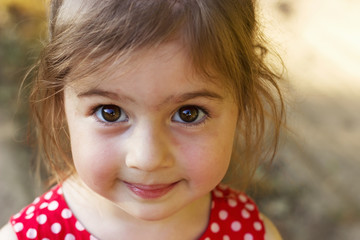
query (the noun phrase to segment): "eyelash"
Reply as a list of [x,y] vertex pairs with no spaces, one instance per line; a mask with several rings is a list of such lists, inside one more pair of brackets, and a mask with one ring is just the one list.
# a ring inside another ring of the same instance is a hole
[[178,124],[180,124],[184,126],[189,128],[193,127],[197,127],[203,125],[210,117],[211,119],[211,115],[210,115],[208,110],[204,107],[196,105],[186,105],[179,107],[172,115],[172,119],[174,118],[175,114],[177,114],[180,110],[180,109],[188,107],[194,107],[199,111],[200,111],[205,115],[197,122],[182,122],[174,121]]
[[[171,121],[174,117],[176,113],[177,114],[180,110],[181,109],[187,107],[194,107],[199,111],[201,111],[204,115],[201,120],[198,121],[200,122],[185,122],[173,121],[176,123],[184,126],[189,128],[194,127],[196,127],[205,124],[206,121],[211,118],[211,114],[209,112],[205,107],[197,105],[185,105],[178,108],[177,109],[171,116]],[[128,114],[120,107],[114,104],[102,104],[91,107],[90,113],[89,115],[93,116],[96,120],[98,122],[104,125],[105,126],[114,126],[114,124],[122,124],[127,122],[129,121],[111,122],[104,121],[100,119],[99,118],[96,113],[99,109],[105,106],[115,106],[119,107],[128,117]]]
[[[102,104],[91,107],[90,113],[89,115],[93,116],[97,122],[107,127],[108,126],[114,126],[116,124],[122,124],[127,122],[128,121],[114,122],[110,122],[104,121],[100,119],[99,118],[96,113],[99,109],[105,106],[115,106],[119,107],[115,104]],[[127,114],[120,106],[119,108],[127,115]]]

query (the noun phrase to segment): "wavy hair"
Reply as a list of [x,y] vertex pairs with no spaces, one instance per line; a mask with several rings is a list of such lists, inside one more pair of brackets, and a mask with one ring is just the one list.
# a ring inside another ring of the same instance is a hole
[[[30,101],[36,132],[39,156],[48,168],[52,180],[61,181],[74,174],[75,170],[71,155],[70,142],[64,111],[63,89],[65,85],[74,80],[95,72],[119,59],[126,58],[141,49],[157,46],[170,41],[177,40],[182,42],[189,55],[195,70],[211,81],[219,81],[230,89],[238,105],[239,112],[237,132],[232,159],[232,164],[229,171],[234,170],[243,186],[247,184],[259,164],[266,159],[272,160],[276,152],[281,127],[284,120],[284,104],[279,85],[280,76],[269,64],[266,60],[268,52],[258,25],[254,1],[249,0],[105,0],[100,2],[93,0],[51,0],[49,7],[49,38],[34,69],[35,76],[30,97]],[[77,66],[82,66],[81,71]]]

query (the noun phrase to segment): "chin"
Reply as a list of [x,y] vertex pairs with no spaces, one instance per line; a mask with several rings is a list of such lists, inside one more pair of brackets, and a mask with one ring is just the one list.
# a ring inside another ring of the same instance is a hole
[[170,207],[166,207],[159,205],[161,206],[148,206],[138,207],[133,210],[135,211],[132,211],[132,209],[122,209],[125,211],[130,215],[138,219],[145,221],[161,221],[166,219],[174,215],[179,211],[176,207],[168,208]]

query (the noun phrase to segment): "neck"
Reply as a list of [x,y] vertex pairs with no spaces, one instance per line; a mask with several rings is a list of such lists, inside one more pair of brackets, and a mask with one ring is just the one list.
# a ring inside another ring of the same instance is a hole
[[69,206],[79,221],[84,225],[87,230],[99,238],[109,240],[118,239],[118,236],[125,236],[129,239],[197,239],[203,232],[207,226],[210,213],[211,194],[208,194],[200,198],[189,204],[179,211],[169,217],[159,220],[149,221],[136,218],[130,215],[113,203],[97,194],[91,190],[77,178],[70,178],[63,183],[64,195]]

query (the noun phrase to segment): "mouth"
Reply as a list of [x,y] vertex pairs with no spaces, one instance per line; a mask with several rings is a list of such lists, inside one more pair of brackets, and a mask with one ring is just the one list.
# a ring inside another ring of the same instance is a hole
[[146,185],[134,183],[124,182],[128,189],[132,191],[134,194],[143,199],[155,199],[163,197],[165,195],[173,189],[178,183],[179,182],[175,182],[170,184],[162,184]]

